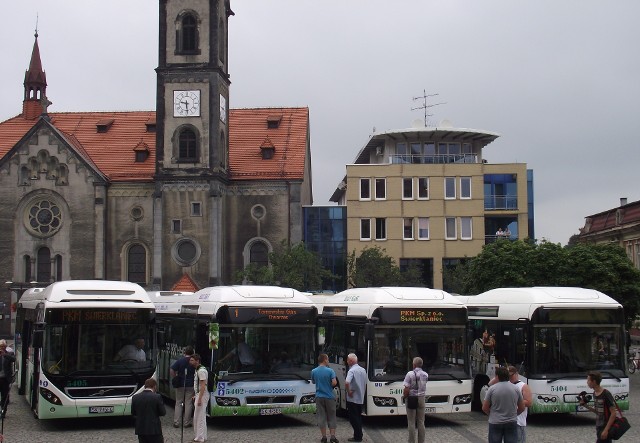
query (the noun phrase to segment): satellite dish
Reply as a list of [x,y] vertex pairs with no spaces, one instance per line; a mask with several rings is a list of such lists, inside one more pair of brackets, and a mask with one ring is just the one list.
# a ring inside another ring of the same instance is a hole
[[438,126],[442,128],[453,128],[453,124],[450,120],[446,119],[441,120],[441,121]]
[[411,126],[413,128],[420,128],[424,127],[424,122],[420,119],[416,119],[412,121]]

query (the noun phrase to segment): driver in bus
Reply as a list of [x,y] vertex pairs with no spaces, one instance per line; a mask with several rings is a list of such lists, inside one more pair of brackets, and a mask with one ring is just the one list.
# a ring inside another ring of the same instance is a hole
[[137,338],[134,342],[134,344],[129,344],[122,347],[118,352],[114,358],[114,361],[131,361],[144,362],[146,359],[146,354],[144,350],[145,342],[144,338]]

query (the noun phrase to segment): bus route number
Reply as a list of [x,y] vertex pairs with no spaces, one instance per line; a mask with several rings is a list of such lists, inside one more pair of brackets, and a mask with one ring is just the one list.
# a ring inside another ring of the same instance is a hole
[[403,393],[403,389],[399,388],[395,388],[397,389],[390,389],[389,391],[389,395],[402,395]]
[[551,386],[551,392],[566,392],[568,391],[568,387],[566,386]]

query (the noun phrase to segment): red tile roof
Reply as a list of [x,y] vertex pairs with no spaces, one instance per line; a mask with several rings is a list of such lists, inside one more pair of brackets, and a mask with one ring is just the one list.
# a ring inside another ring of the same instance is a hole
[[200,289],[198,286],[189,275],[185,273],[181,278],[171,289],[171,291],[196,292]]
[[[262,108],[234,109],[230,110],[229,123],[230,151],[229,156],[229,165],[232,179],[237,180],[273,179],[302,180],[304,176],[309,130],[309,109],[305,108]],[[276,149],[273,158],[263,161],[261,149],[267,138]],[[267,128],[268,120],[276,121],[275,116],[282,116],[279,126],[275,128]]]
[[585,225],[581,230],[583,234],[592,234],[601,231],[605,231],[617,228],[615,227],[627,226],[640,223],[640,201],[636,201],[631,203],[596,214],[588,216]]
[[[271,179],[303,180],[309,133],[309,108],[261,108],[230,110],[229,123],[229,156],[230,176],[232,180]],[[91,164],[95,166],[112,182],[132,181],[152,181],[155,171],[155,152],[156,132],[147,132],[147,125],[156,122],[155,111],[133,111],[129,112],[95,112],[49,113],[51,123],[66,140]],[[0,123],[0,158],[7,154],[39,120],[27,120],[20,115]],[[275,156],[271,159],[263,161],[260,148],[267,137],[275,147]],[[149,146],[149,157],[143,162],[135,162],[135,150],[144,145]],[[267,129],[267,120],[277,114],[282,116],[279,128]],[[114,120],[106,132],[98,132],[96,125]]]

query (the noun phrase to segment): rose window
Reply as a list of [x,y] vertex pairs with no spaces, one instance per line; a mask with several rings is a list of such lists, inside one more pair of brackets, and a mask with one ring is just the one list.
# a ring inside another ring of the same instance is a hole
[[56,233],[60,228],[62,224],[62,214],[60,208],[54,203],[48,200],[42,200],[33,204],[30,208],[27,215],[27,227],[36,234],[42,236],[50,236]]

